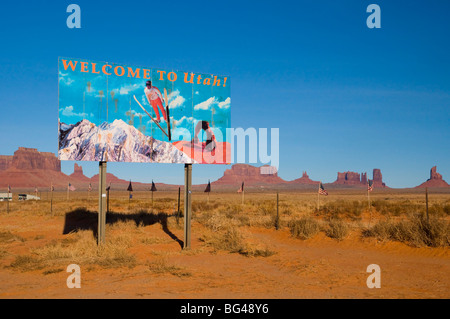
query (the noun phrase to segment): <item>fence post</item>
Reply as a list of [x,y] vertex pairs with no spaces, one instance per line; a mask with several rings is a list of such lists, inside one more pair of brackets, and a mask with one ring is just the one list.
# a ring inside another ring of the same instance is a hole
[[185,183],[184,198],[185,198],[184,205],[184,245],[183,249],[190,249],[191,245],[191,216],[192,212],[191,207],[191,197],[192,175],[192,164],[185,164]]
[[276,230],[280,229],[279,228],[279,192],[277,192],[277,210],[276,225]]
[[107,204],[106,183],[106,175],[107,163],[102,160],[99,164],[99,202],[98,225],[98,244],[101,244],[105,242],[106,215]]

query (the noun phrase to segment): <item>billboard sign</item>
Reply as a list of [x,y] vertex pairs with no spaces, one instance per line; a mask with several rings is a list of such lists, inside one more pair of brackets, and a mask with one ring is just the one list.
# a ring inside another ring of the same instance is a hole
[[230,126],[231,115],[230,78],[225,76],[134,66],[104,62],[97,62],[79,59],[59,58],[59,114],[58,131],[59,145],[58,156],[60,160],[90,161],[169,163],[197,163],[230,164],[230,143],[227,137],[227,130]]

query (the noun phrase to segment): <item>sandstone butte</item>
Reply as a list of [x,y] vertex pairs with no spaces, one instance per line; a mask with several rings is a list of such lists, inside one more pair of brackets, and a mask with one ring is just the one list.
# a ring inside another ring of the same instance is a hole
[[[98,185],[98,174],[88,177],[84,175],[82,166],[74,162],[74,172],[68,176],[61,171],[61,163],[54,153],[48,152],[40,152],[36,149],[32,148],[19,147],[12,156],[0,155],[0,189],[6,189],[9,184],[13,188],[27,188],[42,187],[49,188],[52,183],[57,189],[66,188],[69,182],[79,189],[87,189],[90,182],[94,188]],[[224,189],[228,187],[238,189],[243,181],[246,187],[274,188],[279,187],[284,189],[311,188],[320,182],[311,180],[305,171],[300,178],[288,181],[279,177],[275,168],[266,165],[258,167],[247,164],[234,164],[231,168],[226,170],[221,178],[212,182],[213,188]],[[329,184],[325,187],[367,187],[367,173],[348,172],[339,172],[335,182]],[[416,187],[450,187],[442,178],[441,174],[436,172],[436,167],[432,167],[429,180]],[[121,179],[110,173],[107,173],[107,184],[111,183],[113,189],[123,189],[130,181]],[[373,169],[373,179],[375,188],[381,188],[388,187],[383,183],[380,169]],[[141,183],[133,182],[133,188],[137,190],[148,190],[152,183]],[[157,190],[174,189],[179,186],[160,183],[156,183]],[[206,184],[193,185],[194,190],[201,190]]]
[[213,183],[215,185],[240,185],[243,181],[247,186],[254,185],[262,185],[266,184],[270,185],[279,184],[283,184],[287,182],[278,176],[277,173],[270,170],[270,174],[263,174],[265,168],[270,168],[269,166],[255,167],[251,165],[247,164],[234,164],[231,168],[225,171],[223,176]]
[[427,188],[442,187],[450,187],[450,186],[443,178],[441,174],[437,173],[437,167],[435,166],[431,168],[430,173],[430,178],[426,181],[420,185],[415,188],[422,188],[429,187]]
[[[336,181],[330,185],[346,185],[366,187],[368,182],[367,173],[360,173],[348,171],[346,172],[338,172]],[[383,188],[387,187],[382,180],[382,175],[380,169],[373,169],[373,177],[372,179],[374,183],[374,188]]]
[[[87,189],[90,182],[93,186],[98,184],[98,174],[90,178],[84,175],[81,166],[76,163],[74,165],[74,171],[71,175],[67,175],[61,172],[61,162],[52,152],[40,152],[34,148],[19,147],[17,151],[11,156],[0,155],[0,190],[5,190],[10,184],[13,189],[22,188],[32,188],[36,187],[40,188],[44,187],[49,189],[52,184],[57,189],[66,188],[69,182],[77,188]],[[119,179],[112,174],[107,173],[107,183],[118,184],[128,184],[129,181]],[[143,186],[144,184],[136,182],[136,186]]]
[[318,185],[319,181],[314,181],[310,179],[306,171],[305,170],[302,174],[302,177],[299,178],[289,182],[291,184],[301,184],[314,185]]

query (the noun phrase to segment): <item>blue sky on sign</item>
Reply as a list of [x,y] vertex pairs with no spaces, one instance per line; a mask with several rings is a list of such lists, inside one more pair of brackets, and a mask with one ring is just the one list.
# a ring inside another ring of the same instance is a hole
[[[203,74],[226,74],[232,79],[231,127],[280,128],[280,157],[279,175],[286,180],[298,178],[305,169],[312,179],[333,182],[338,171],[368,172],[370,177],[373,168],[380,168],[385,182],[391,187],[413,187],[428,179],[430,167],[436,165],[446,181],[450,180],[449,114],[450,98],[450,39],[448,35],[450,2],[437,0],[426,1],[365,1],[357,0],[335,1],[172,1],[168,2],[122,1],[82,1],[32,1],[3,3],[0,12],[0,33],[2,40],[0,55],[0,154],[11,155],[19,146],[34,147],[42,151],[57,152],[58,86],[58,57],[70,57],[171,70],[185,70]],[[124,179],[173,183],[183,183],[183,165],[118,163],[107,166],[109,171]],[[228,165],[195,165],[193,183],[206,183],[221,176]],[[81,6],[81,29],[68,29],[66,8],[71,2]],[[366,7],[375,2],[381,7],[381,29],[368,29]],[[82,163],[86,175],[91,176],[99,172],[97,163]],[[73,169],[73,162],[64,162],[61,169],[69,175]],[[81,112],[67,105],[66,114]]]

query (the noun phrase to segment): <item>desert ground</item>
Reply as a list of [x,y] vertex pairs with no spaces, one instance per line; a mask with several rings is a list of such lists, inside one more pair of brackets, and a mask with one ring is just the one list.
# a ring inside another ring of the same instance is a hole
[[[303,298],[450,298],[450,258],[449,249],[450,191],[430,190],[428,219],[425,213],[425,196],[423,190],[374,190],[370,195],[370,207],[365,189],[334,190],[329,196],[321,196],[319,210],[316,191],[280,192],[277,218],[276,192],[246,192],[243,204],[241,194],[213,192],[209,195],[199,192],[193,192],[192,242],[190,250],[183,250],[183,217],[177,214],[177,192],[154,192],[153,206],[150,192],[134,192],[130,202],[127,192],[112,191],[106,229],[106,242],[98,248],[96,239],[98,198],[96,192],[71,192],[68,201],[66,192],[54,192],[52,204],[53,217],[50,211],[50,194],[41,194],[41,201],[10,202],[7,214],[7,202],[0,202],[0,298],[257,298],[294,299]],[[81,267],[81,289],[68,289],[66,282],[70,274],[66,270],[71,263]],[[381,288],[368,289],[366,282],[369,274],[366,267],[375,263],[381,268]]]

